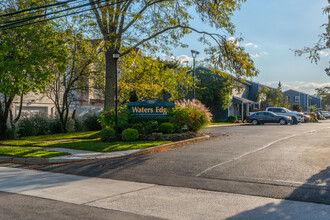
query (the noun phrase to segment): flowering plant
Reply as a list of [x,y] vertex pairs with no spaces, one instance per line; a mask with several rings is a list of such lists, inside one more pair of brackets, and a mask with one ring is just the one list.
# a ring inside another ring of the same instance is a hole
[[175,103],[176,107],[171,110],[170,115],[170,121],[174,126],[175,131],[178,132],[182,132],[182,128],[186,128],[190,131],[194,132],[198,132],[202,127],[206,125],[211,121],[212,117],[212,115],[204,105],[197,100],[189,101],[185,100],[180,102]]

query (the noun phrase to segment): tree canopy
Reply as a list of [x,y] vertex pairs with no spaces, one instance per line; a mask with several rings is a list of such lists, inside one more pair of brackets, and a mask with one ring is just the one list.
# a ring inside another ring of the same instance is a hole
[[[92,4],[93,12],[98,27],[105,43],[106,76],[105,91],[105,109],[111,108],[114,104],[114,84],[115,66],[112,58],[112,54],[115,49],[121,51],[121,56],[125,56],[139,47],[146,48],[151,51],[168,51],[171,47],[186,46],[180,41],[184,36],[192,32],[196,32],[201,34],[200,40],[212,48],[212,54],[222,55],[222,63],[227,63],[221,66],[231,70],[236,74],[243,76],[253,76],[257,74],[253,66],[252,60],[248,54],[243,51],[241,47],[227,40],[227,36],[232,36],[235,32],[235,27],[230,18],[236,10],[240,9],[241,5],[246,0],[142,0],[135,1],[131,0],[122,1],[111,0],[98,4],[96,0],[88,0]],[[203,23],[212,27],[223,30],[227,33],[223,35],[217,33],[209,33],[192,26],[193,16],[199,16]]]
[[[62,41],[57,34],[48,23],[40,23],[33,26],[25,26],[14,29],[6,30],[1,30],[0,39],[0,122],[0,129],[1,135],[5,135],[7,129],[6,125],[11,104],[16,95],[23,95],[29,92],[43,92],[47,84],[51,81],[53,76],[51,71],[46,67],[51,63],[55,63],[59,68],[63,68],[63,63],[66,62],[66,54],[62,47]],[[32,5],[44,4],[44,1],[11,1],[0,5],[0,10],[7,12],[11,12],[23,9],[28,8]],[[0,23],[8,20],[1,18]]]
[[329,87],[324,87],[315,89],[317,93],[317,96],[321,98],[322,98],[322,108],[325,109],[330,110],[330,87],[328,86]]
[[[187,73],[188,69],[183,67],[178,61],[174,61],[162,60],[158,58],[156,59],[143,55],[143,53],[139,51],[133,51],[118,62],[120,67],[118,77],[119,99],[120,103],[127,103],[129,100],[129,93],[135,91],[140,99],[141,100],[154,99],[158,99],[164,89],[172,95],[171,101],[175,101],[184,98],[188,91],[192,86],[192,77]],[[104,91],[104,66],[102,63],[97,66],[97,75],[95,75],[96,88]]]

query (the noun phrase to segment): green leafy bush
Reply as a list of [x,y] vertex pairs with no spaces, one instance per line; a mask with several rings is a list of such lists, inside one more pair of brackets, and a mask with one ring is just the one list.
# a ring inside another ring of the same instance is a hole
[[110,141],[114,139],[115,139],[115,130],[112,128],[105,128],[101,130],[101,133],[100,137],[102,141]]
[[303,109],[302,108],[299,104],[294,104],[293,103],[292,108],[293,111],[302,112]]
[[135,129],[128,128],[130,129],[125,129],[122,133],[122,140],[127,141],[134,141],[138,139],[139,137],[139,132]]
[[18,135],[22,137],[27,136],[43,135],[50,134],[50,128],[49,119],[43,116],[37,114],[31,117],[25,117],[20,120],[17,125]]
[[131,117],[129,121],[131,124],[140,123],[144,125],[144,126],[150,121],[157,121],[158,124],[163,124],[161,123],[169,122],[169,117],[159,118],[149,117],[151,118],[147,117],[149,118],[141,117]]
[[76,118],[74,119],[75,131],[77,132],[81,132],[86,130],[85,127],[84,123],[80,118]]
[[83,123],[87,131],[97,131],[102,130],[102,127],[100,122],[99,121],[99,116],[96,114],[91,114],[87,116],[83,121]]
[[169,134],[173,133],[174,129],[174,128],[173,124],[169,123],[162,123],[159,127],[159,131],[160,131],[164,134]]
[[[124,130],[130,127],[130,125],[129,121],[131,117],[131,113],[126,108],[126,106],[119,106],[118,111],[118,128],[119,126],[120,130]],[[102,126],[102,127],[113,128],[115,127],[115,110],[114,108],[101,114],[99,120],[98,120]]]
[[23,118],[19,120],[17,124],[17,131],[19,136],[23,137],[27,136],[31,136],[36,135],[36,129],[33,122],[30,118]]
[[133,124],[131,128],[134,129],[138,130],[139,134],[144,134],[145,132],[145,131],[144,127],[142,123],[136,123],[134,124]]
[[155,132],[159,131],[158,130],[158,122],[155,120],[150,120],[152,121],[147,121],[147,123],[145,125],[145,132],[148,134]]
[[49,122],[50,132],[51,134],[55,134],[62,133],[61,125],[60,120],[59,118],[54,118],[56,119],[51,119]]
[[308,113],[308,114],[310,117],[310,122],[318,122],[318,121],[316,113]]
[[237,117],[234,115],[232,115],[228,117],[227,121],[231,123],[235,123],[237,121]]
[[76,131],[75,124],[75,120],[71,118],[68,118],[67,121],[66,125],[67,133],[72,133]]
[[174,126],[175,131],[179,133],[181,133],[183,128],[187,128],[188,130],[193,132],[197,132],[204,126],[211,122],[212,118],[212,115],[204,105],[197,100],[194,100],[190,102],[186,101],[180,102],[176,102],[176,107],[170,110],[170,121]]
[[8,139],[16,139],[17,137],[16,129],[12,127],[8,127],[7,136]]

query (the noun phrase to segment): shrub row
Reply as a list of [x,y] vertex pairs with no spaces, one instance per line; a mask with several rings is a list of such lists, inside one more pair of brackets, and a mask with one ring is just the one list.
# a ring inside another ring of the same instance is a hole
[[[10,135],[12,139],[17,135],[21,137],[42,135],[62,133],[61,124],[59,118],[51,119],[46,117],[38,114],[31,117],[25,117],[19,120],[16,126],[16,129],[10,129]],[[89,115],[83,120],[78,118],[72,119],[68,119],[66,126],[67,132],[90,131],[100,130],[102,129],[101,125],[98,121],[98,115]]]
[[[210,112],[200,101],[196,100],[184,100],[179,102],[175,102],[176,106],[169,111],[169,117],[165,118],[142,118],[132,117],[130,113],[125,106],[120,106],[118,113],[118,125],[119,131],[122,135],[122,140],[130,140],[137,139],[139,135],[150,134],[156,132],[161,132],[165,134],[188,132],[197,132],[206,125],[211,122],[212,116]],[[115,113],[114,109],[109,110],[100,115],[99,121],[103,128],[108,129],[114,129],[115,125]],[[107,140],[104,137],[103,140]]]

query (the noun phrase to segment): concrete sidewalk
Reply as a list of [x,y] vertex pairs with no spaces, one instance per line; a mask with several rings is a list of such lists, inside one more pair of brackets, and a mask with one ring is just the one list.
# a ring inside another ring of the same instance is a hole
[[186,188],[162,186],[157,185],[107,179],[85,177],[13,168],[0,167],[0,191],[51,199],[60,201],[89,206],[122,211],[147,216],[159,217],[169,219],[321,219],[329,219],[330,213],[330,206],[310,203],[298,202],[252,196],[200,190]]

